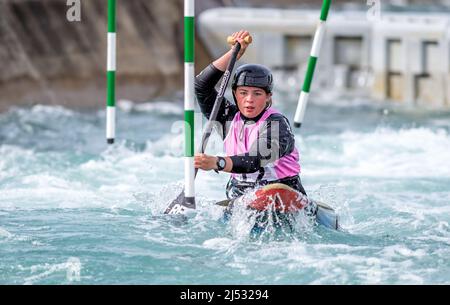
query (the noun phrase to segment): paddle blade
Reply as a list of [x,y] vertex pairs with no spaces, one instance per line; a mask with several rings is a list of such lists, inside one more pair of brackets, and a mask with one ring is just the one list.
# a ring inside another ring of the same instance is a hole
[[185,196],[184,189],[176,198],[166,209],[163,214],[173,214],[171,215],[180,214],[184,214],[187,210],[188,209],[195,209],[195,199],[193,198],[186,198]]
[[316,217],[317,222],[322,225],[329,228],[339,230],[340,228],[339,221],[339,217],[333,208],[321,202],[316,202],[318,207]]
[[233,199],[225,199],[227,200],[223,200],[215,203],[215,205],[226,207],[228,207],[233,201]]

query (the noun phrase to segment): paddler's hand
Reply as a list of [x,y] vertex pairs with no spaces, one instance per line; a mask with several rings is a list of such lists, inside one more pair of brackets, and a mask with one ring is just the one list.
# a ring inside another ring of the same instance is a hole
[[[237,55],[237,60],[238,60],[242,57],[246,50],[246,49],[249,45],[249,43],[245,42],[245,38],[251,34],[248,31],[242,30],[241,31],[233,33],[234,34],[230,35],[234,40],[239,42],[241,46],[241,48],[238,54]],[[213,65],[219,70],[221,71],[225,71],[230,61],[233,51],[233,45],[227,52],[220,57],[213,61]]]
[[195,168],[197,168],[208,171],[211,170],[216,170],[217,168],[217,162],[218,158],[215,156],[211,156],[204,154],[195,154],[194,160],[194,164]]
[[246,50],[249,45],[248,43],[244,41],[244,38],[250,35],[249,31],[243,30],[238,31],[240,32],[236,32],[231,35],[231,36],[241,44],[241,48],[238,54],[237,58],[238,60],[242,57]]

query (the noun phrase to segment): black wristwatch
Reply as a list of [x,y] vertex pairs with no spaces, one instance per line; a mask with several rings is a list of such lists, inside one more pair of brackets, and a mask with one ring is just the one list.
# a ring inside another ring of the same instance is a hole
[[226,166],[226,160],[222,157],[218,156],[217,158],[218,158],[216,163],[217,167],[217,171],[223,171]]

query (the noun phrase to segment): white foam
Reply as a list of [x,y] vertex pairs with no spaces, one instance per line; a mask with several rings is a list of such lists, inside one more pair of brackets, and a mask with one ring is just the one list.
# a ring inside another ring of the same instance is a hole
[[427,254],[425,250],[423,249],[412,250],[407,247],[404,245],[395,245],[391,246],[388,246],[384,248],[381,252],[381,253],[384,257],[388,259],[407,258],[422,258],[426,256]]
[[205,240],[203,243],[203,247],[210,249],[224,251],[226,251],[233,247],[233,246],[236,242],[231,239],[227,238],[212,238],[214,239]]
[[4,229],[0,227],[0,238],[4,238],[9,239],[7,238],[12,238],[14,235],[5,229]]
[[147,147],[146,151],[151,153],[156,156],[161,157],[165,156],[172,157],[177,157],[181,159],[184,155],[184,134],[178,133],[180,134],[175,134],[167,135],[162,137],[156,141],[152,142],[147,142]]
[[381,128],[372,133],[345,132],[337,136],[312,136],[303,140],[303,146],[304,174],[312,176],[353,176],[398,178],[429,177],[450,177],[450,166],[443,166],[450,163],[450,138],[447,132],[442,129],[435,131],[425,128],[419,128],[399,130]]
[[399,279],[402,284],[407,284],[405,283],[412,284],[420,285],[424,284],[424,279],[421,277],[412,273],[407,273],[405,274],[401,274],[399,277]]
[[50,276],[55,273],[59,273],[64,272],[65,278],[68,281],[79,281],[79,278],[72,278],[73,275],[80,275],[82,266],[81,263],[78,259],[74,258],[69,258],[66,263],[54,264],[45,264],[35,265],[30,268],[31,273],[38,273],[38,274],[28,277],[24,279],[24,285],[31,285],[44,279]]
[[[43,105],[39,104],[34,106],[31,109],[31,115],[35,115],[38,114],[47,116],[51,115],[68,116],[72,116],[74,113],[74,111],[59,105]],[[25,113],[28,110],[24,110]]]
[[164,114],[181,115],[184,113],[184,109],[180,105],[173,102],[158,101],[154,102],[140,103],[136,103],[132,101],[128,100],[119,100],[117,104],[120,109],[125,112],[129,112],[133,111],[140,112],[148,112],[158,114]]

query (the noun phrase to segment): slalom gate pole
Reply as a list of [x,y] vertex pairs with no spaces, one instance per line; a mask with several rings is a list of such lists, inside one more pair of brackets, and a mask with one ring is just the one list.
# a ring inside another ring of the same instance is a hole
[[108,0],[108,27],[107,40],[108,44],[107,49],[107,94],[106,117],[106,138],[108,144],[113,144],[115,139],[115,118],[116,114],[115,107],[115,91],[116,69],[116,0]]
[[[199,152],[204,153],[216,119],[220,108],[223,102],[226,89],[232,74],[233,68],[236,62],[238,54],[241,48],[240,44],[231,39],[234,46],[233,47],[230,60],[222,78],[221,84],[212,109],[209,118],[202,136]],[[185,189],[169,205],[163,214],[181,214],[190,209],[195,209],[195,200],[193,204],[186,201],[187,196],[185,194]],[[252,39],[249,35],[245,39],[247,43],[251,43]],[[193,179],[195,179],[198,169],[193,170]],[[191,168],[189,168],[189,179],[191,176]],[[187,165],[191,166],[191,162]],[[229,43],[230,39],[228,39]]]
[[194,149],[194,110],[195,100],[194,81],[195,77],[194,60],[194,54],[195,32],[194,28],[195,24],[194,12],[195,6],[194,0],[184,0],[184,43],[185,47],[184,60],[184,96],[185,130],[185,161],[184,165],[185,175],[185,202],[195,208],[195,188]]
[[325,33],[326,23],[327,17],[331,3],[331,0],[324,0],[322,4],[320,19],[316,30],[310,55],[308,62],[308,65],[301,93],[300,94],[296,111],[294,119],[294,126],[298,128],[302,125],[304,117],[309,96],[310,89],[313,78],[315,68],[319,55],[323,39]]

